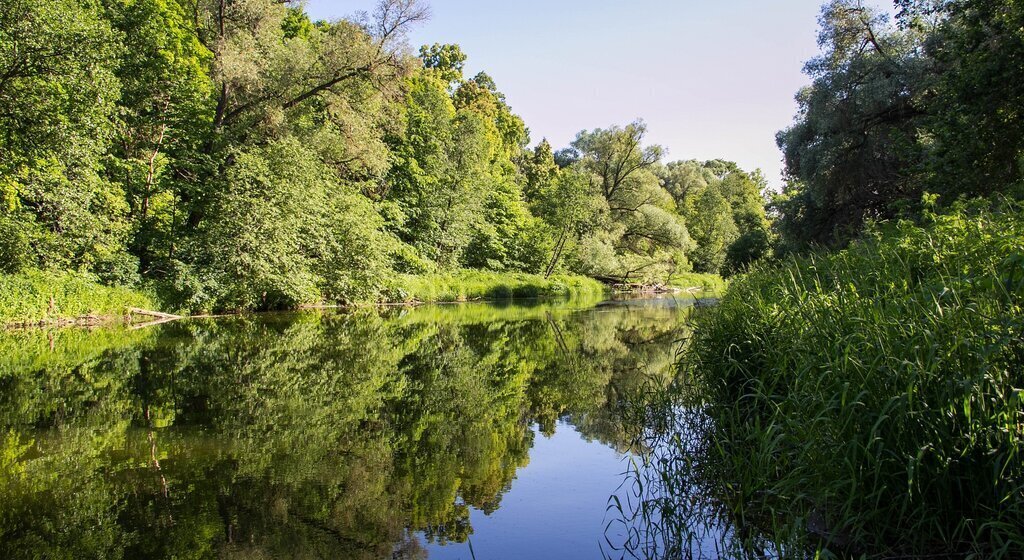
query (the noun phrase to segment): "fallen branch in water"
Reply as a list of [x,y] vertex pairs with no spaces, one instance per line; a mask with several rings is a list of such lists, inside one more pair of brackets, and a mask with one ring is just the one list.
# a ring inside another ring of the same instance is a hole
[[155,320],[142,323],[132,324],[129,328],[132,330],[136,330],[170,322],[183,318],[181,317],[168,317],[166,318],[160,318]]
[[169,320],[182,318],[182,316],[155,311],[132,307],[128,309],[129,314],[134,315],[139,315],[150,316]]

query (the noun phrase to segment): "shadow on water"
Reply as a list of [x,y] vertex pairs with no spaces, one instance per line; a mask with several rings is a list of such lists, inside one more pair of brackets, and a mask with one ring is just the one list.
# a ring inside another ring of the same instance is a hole
[[626,401],[654,378],[667,384],[688,301],[670,304],[660,301],[584,309],[547,301],[524,306],[461,305],[362,311],[351,313],[315,312],[183,321],[141,330],[116,329],[9,332],[0,335],[0,558],[330,557],[351,558],[422,558],[442,544],[468,543],[476,516],[496,513],[520,473],[527,473],[536,441],[571,426],[576,442],[632,455],[634,442],[623,421],[636,404]]

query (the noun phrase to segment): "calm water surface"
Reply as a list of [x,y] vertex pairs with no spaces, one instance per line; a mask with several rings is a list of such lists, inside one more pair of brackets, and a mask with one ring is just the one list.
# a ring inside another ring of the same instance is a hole
[[339,313],[311,313],[184,321],[140,329],[59,330],[0,333],[0,558],[601,558],[607,536],[609,497],[620,490],[630,453],[627,398],[651,379],[668,377],[690,300],[657,299],[611,303],[585,309],[568,303],[497,306],[478,304]]

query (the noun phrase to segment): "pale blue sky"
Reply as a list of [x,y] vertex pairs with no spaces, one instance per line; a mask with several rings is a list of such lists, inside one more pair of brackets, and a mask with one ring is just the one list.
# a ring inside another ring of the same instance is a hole
[[[467,76],[483,70],[492,76],[515,112],[524,117],[534,143],[545,137],[557,148],[566,146],[580,130],[627,123],[641,117],[648,123],[648,141],[668,148],[668,160],[722,158],[737,161],[744,169],[762,168],[771,185],[780,187],[781,157],[773,139],[776,131],[789,125],[795,112],[794,93],[809,81],[800,73],[804,62],[816,54],[817,17],[823,0],[515,0],[428,0],[433,17],[410,33],[410,44],[458,43],[467,54]],[[307,0],[306,9],[314,19],[335,19],[373,8],[374,0]],[[889,7],[885,0],[873,0],[866,4]]]

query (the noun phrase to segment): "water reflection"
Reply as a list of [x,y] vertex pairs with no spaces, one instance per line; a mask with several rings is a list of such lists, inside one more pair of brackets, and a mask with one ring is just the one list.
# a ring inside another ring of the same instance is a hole
[[605,560],[641,559],[645,560],[742,558],[749,559],[810,558],[813,554],[787,544],[794,535],[767,531],[774,519],[756,516],[737,506],[736,489],[744,485],[757,488],[760,481],[724,479],[719,473],[721,468],[716,450],[732,441],[712,419],[712,410],[701,387],[683,372],[665,384],[652,384],[643,396],[633,398],[625,422],[633,431],[632,454],[621,485],[609,502],[606,536],[601,554]]
[[[583,311],[556,304],[517,306],[466,305],[349,313],[312,313],[188,321],[133,331],[125,329],[36,331],[0,334],[0,557],[205,558],[423,558],[443,545],[467,542],[481,518],[497,511],[540,439],[571,427],[583,441],[623,453],[630,440],[623,422],[625,399],[653,377],[668,376],[685,307],[660,304],[603,306]],[[598,556],[596,542],[579,557]],[[567,498],[540,493],[529,500]],[[603,534],[600,526],[591,529],[595,541]],[[499,524],[488,529],[493,535],[506,530]]]

